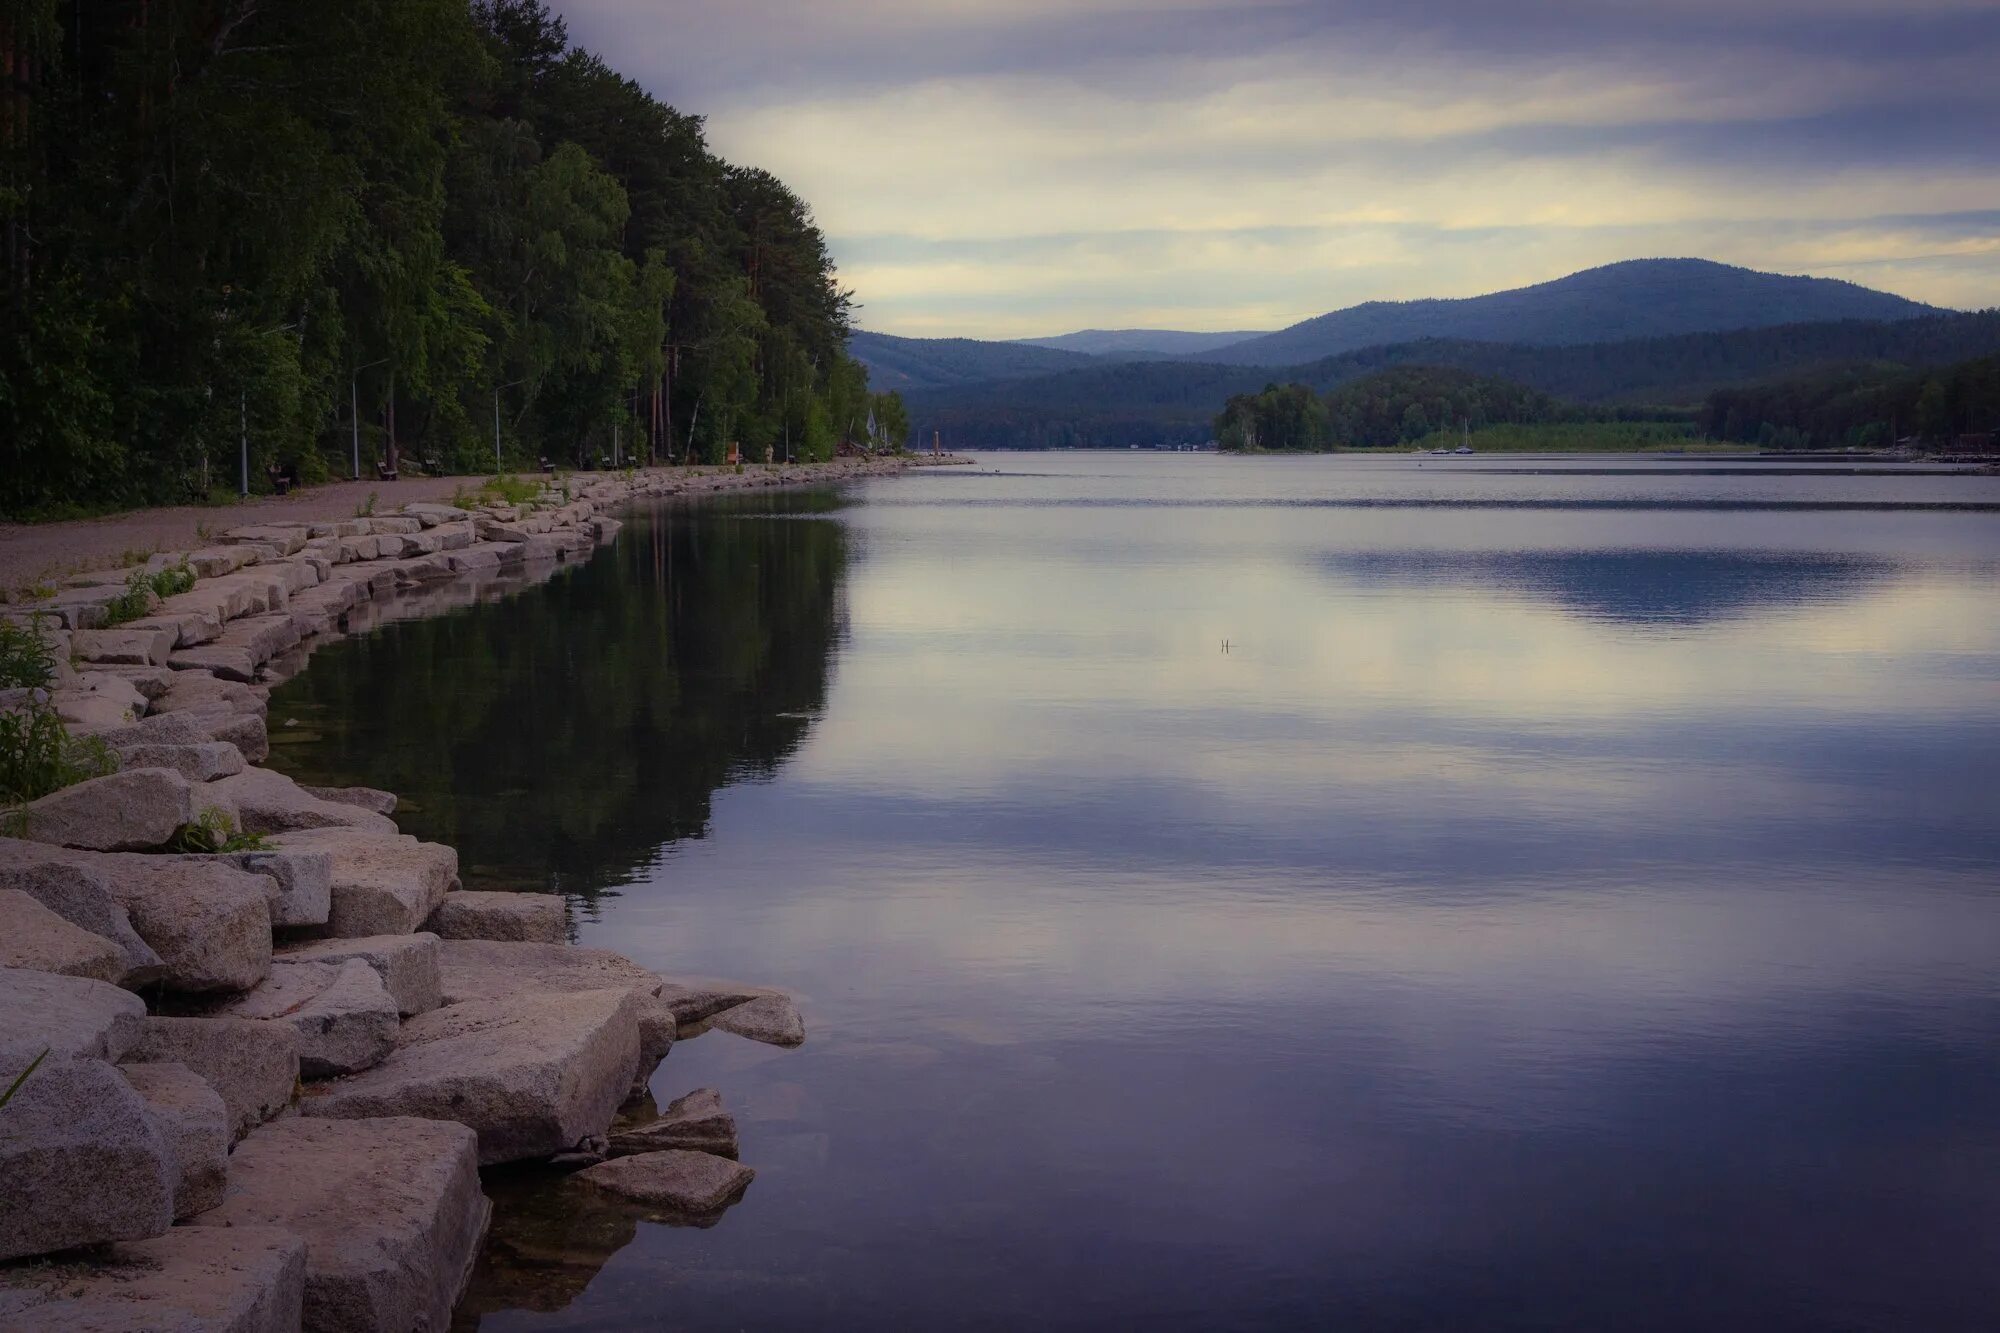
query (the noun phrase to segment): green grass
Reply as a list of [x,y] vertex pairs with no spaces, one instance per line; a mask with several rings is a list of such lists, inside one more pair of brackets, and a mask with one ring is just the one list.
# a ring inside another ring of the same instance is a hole
[[487,503],[521,505],[529,503],[540,497],[543,487],[541,482],[514,475],[496,475],[475,487],[461,487],[453,494],[452,503],[461,508]]
[[215,807],[207,807],[190,823],[179,830],[169,845],[173,851],[185,853],[229,853],[264,850],[267,836],[259,833],[245,833],[238,830],[227,814]]
[[[1486,426],[1471,433],[1469,443],[1478,452],[1656,452],[1661,451],[1716,452],[1741,448],[1700,438],[1692,423],[1656,422],[1584,422]],[[1403,448],[1455,449],[1466,439],[1459,431],[1439,431]]]
[[141,572],[135,572],[128,580],[124,591],[105,604],[106,624],[112,627],[142,618],[152,612],[154,601],[154,588],[150,577]]

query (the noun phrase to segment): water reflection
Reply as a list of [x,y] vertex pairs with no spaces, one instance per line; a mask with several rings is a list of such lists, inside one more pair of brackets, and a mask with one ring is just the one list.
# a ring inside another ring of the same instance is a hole
[[1591,550],[1524,552],[1343,552],[1328,558],[1328,567],[1345,578],[1421,587],[1456,585],[1536,598],[1590,620],[1608,620],[1633,625],[1693,626],[1813,603],[1859,596],[1892,577],[1895,565],[1881,558],[1760,552]]
[[[400,793],[399,821],[406,831],[460,847],[468,886],[566,892],[590,900],[652,861],[661,845],[704,831],[714,790],[728,782],[762,780],[797,748],[823,705],[842,622],[837,592],[848,560],[846,531],[837,523],[814,520],[832,501],[819,494],[763,497],[713,509],[696,522],[685,508],[663,507],[654,519],[632,524],[614,547],[531,595],[480,599],[470,583],[443,593],[466,603],[457,614],[402,623],[328,647],[273,698],[278,765],[331,783],[364,782]],[[717,522],[718,517],[754,513],[805,518],[800,522]]]

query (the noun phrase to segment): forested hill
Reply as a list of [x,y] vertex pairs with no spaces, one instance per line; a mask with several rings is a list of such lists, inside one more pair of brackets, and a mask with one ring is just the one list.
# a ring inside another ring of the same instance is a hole
[[1198,332],[1146,329],[1099,330],[1092,329],[1050,337],[1017,340],[1023,344],[1085,353],[1094,356],[1127,359],[1156,359],[1162,357],[1196,357],[1234,343],[1264,336],[1261,332]]
[[1086,353],[1048,348],[1025,343],[993,342],[968,339],[912,339],[855,330],[848,340],[848,353],[869,370],[871,382],[883,389],[911,390],[1041,375],[1093,364],[1095,359]]
[[935,428],[959,448],[1184,443],[1205,440],[1226,399],[1273,383],[1298,382],[1323,393],[1376,372],[1402,366],[1440,366],[1500,378],[1562,399],[1593,404],[1696,407],[1717,388],[1803,375],[1848,365],[1876,363],[1908,367],[1944,366],[2000,352],[2000,311],[1883,322],[1847,321],[1566,347],[1430,340],[1370,348],[1289,368],[1245,367],[1183,362],[1097,365],[1052,376],[913,394],[909,402],[913,423],[923,439]]
[[1434,338],[1547,345],[1569,345],[1850,319],[1886,321],[1939,313],[1935,308],[1845,282],[1767,274],[1696,259],[1635,260],[1590,270],[1540,285],[1468,299],[1369,303],[1326,314],[1272,334],[1236,342],[1202,355],[1201,360],[1234,365],[1291,366],[1363,348]]
[[197,498],[235,488],[241,432],[259,488],[266,463],[289,462],[306,478],[347,471],[357,402],[363,464],[424,455],[456,467],[492,467],[495,408],[511,465],[621,453],[718,458],[730,441],[810,458],[897,405],[869,399],[862,369],[844,354],[850,307],[808,206],[771,175],[713,155],[698,116],[664,104],[568,39],[562,21],[539,0],[344,0],[340,4],[15,0],[0,21],[0,48],[13,72],[4,137],[4,336],[0,336],[0,513]]

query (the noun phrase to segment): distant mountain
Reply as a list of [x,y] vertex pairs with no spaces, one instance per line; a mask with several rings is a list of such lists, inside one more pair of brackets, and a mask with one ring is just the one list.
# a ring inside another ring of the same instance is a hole
[[1093,356],[1126,359],[1168,358],[1184,356],[1195,357],[1244,340],[1266,336],[1257,331],[1212,333],[1140,329],[1087,330],[1050,337],[1015,340],[1018,344],[1080,352]]
[[1362,348],[1402,344],[1426,338],[1555,346],[1846,320],[1892,321],[1942,313],[1936,308],[1841,281],[1767,274],[1696,259],[1652,259],[1617,263],[1530,287],[1467,299],[1366,303],[1310,319],[1279,332],[1240,341],[1188,358],[1230,365],[1294,366]]
[[1884,321],[1841,321],[1571,346],[1544,346],[1434,339],[1361,349],[1291,367],[1236,366],[1184,361],[1111,364],[1098,361],[1052,375],[913,393],[910,397],[911,416],[921,438],[940,428],[948,442],[965,448],[1185,443],[1208,439],[1212,421],[1229,396],[1276,383],[1300,381],[1323,393],[1386,369],[1402,366],[1448,367],[1503,379],[1570,401],[1610,406],[1696,407],[1717,388],[1759,383],[1862,364],[1939,368],[2000,352],[2000,311]]
[[913,339],[856,330],[849,338],[848,354],[869,369],[871,387],[878,392],[917,390],[1033,376],[1095,364],[1094,358],[1083,353],[1009,342],[991,342],[968,339]]

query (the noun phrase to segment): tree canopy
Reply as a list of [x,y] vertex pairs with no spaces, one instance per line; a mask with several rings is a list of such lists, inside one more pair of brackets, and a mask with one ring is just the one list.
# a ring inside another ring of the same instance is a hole
[[254,477],[281,460],[309,477],[346,473],[357,428],[364,465],[413,451],[459,468],[492,466],[495,424],[511,459],[718,458],[735,442],[751,457],[826,457],[844,432],[859,440],[872,406],[864,372],[844,355],[851,304],[808,206],[770,174],[725,163],[706,146],[701,119],[666,105],[571,42],[542,0],[312,0],[281,6],[250,0],[3,0],[0,50],[15,78],[0,111],[0,224],[6,238],[0,340],[0,512],[185,500],[236,484],[242,442]]

